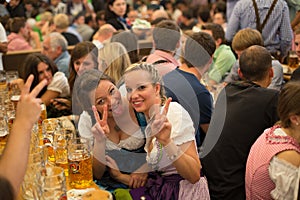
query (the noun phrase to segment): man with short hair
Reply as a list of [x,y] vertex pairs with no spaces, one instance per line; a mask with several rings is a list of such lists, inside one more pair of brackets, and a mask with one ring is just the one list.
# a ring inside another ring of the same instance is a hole
[[184,54],[181,59],[182,65],[174,70],[166,74],[163,79],[167,97],[172,97],[172,101],[176,101],[184,107],[190,115],[193,121],[196,132],[195,134],[198,148],[200,147],[208,128],[210,122],[212,111],[212,98],[205,86],[200,83],[203,74],[208,70],[212,60],[212,56],[216,47],[214,40],[209,34],[202,32],[197,32],[188,37],[185,43],[184,50]]
[[[264,46],[264,44],[263,39],[261,34],[258,30],[249,28],[247,28],[237,32],[237,33],[233,39],[232,43],[232,47],[235,52],[239,58],[242,52],[249,47],[253,45],[257,45]],[[283,70],[282,66],[279,61],[272,57],[272,66],[274,74],[272,81],[268,88],[272,89],[281,90],[282,87],[284,83],[283,74]],[[240,80],[240,78],[238,74],[239,63],[238,59],[232,67],[230,72],[223,81],[227,83]]]
[[202,26],[202,31],[209,33],[214,39],[216,44],[216,49],[213,56],[213,63],[210,68],[208,72],[208,86],[209,88],[222,82],[222,81],[225,77],[226,73],[230,71],[232,67],[236,60],[235,56],[229,46],[225,44],[225,33],[223,28],[221,25],[213,23],[207,23]]
[[8,51],[12,51],[29,50],[33,49],[33,48],[26,39],[30,38],[30,31],[29,26],[26,22],[25,18],[20,17],[16,17],[10,20],[13,20],[11,21],[9,29],[10,29],[10,33],[7,37],[8,41],[8,47],[7,45]]
[[80,42],[82,42],[82,38],[80,34],[74,28],[69,26],[69,17],[65,14],[62,13],[55,15],[53,19],[53,23],[55,27],[55,31],[61,33],[65,38],[66,39],[69,46],[74,45],[75,45]]
[[294,42],[296,54],[297,54],[298,58],[300,58],[300,26],[295,32],[295,37]]
[[93,37],[93,41],[92,41],[96,46],[99,50],[100,49],[103,47],[103,43],[111,38],[116,30],[111,24],[103,24],[95,34]]
[[277,111],[278,91],[267,88],[271,81],[273,75],[271,54],[263,47],[255,45],[243,51],[239,60],[240,64],[239,75],[242,77],[243,81],[229,83],[220,93],[217,100],[208,131],[206,135],[200,155],[201,162],[203,171],[207,178],[211,199],[234,200],[246,199],[245,188],[245,174],[247,158],[251,147],[256,140],[265,129],[274,125],[278,121]]
[[154,64],[159,72],[162,76],[179,66],[179,64],[177,61],[174,57],[176,49],[179,47],[180,43],[180,29],[179,27],[174,21],[170,20],[164,20],[159,23],[158,23],[154,29],[152,34],[153,36],[153,43],[155,51],[146,58],[146,62]]
[[59,71],[63,72],[66,76],[67,77],[69,77],[69,71],[70,55],[67,48],[68,47],[66,39],[59,33],[57,32],[52,32],[44,39],[42,47],[42,54],[46,55],[47,56],[54,61],[54,62],[57,66]]

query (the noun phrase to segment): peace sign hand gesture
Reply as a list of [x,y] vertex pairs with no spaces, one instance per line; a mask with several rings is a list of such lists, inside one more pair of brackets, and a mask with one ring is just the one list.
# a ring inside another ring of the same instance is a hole
[[168,98],[165,104],[164,108],[161,113],[158,108],[157,110],[156,108],[156,113],[153,121],[151,125],[152,134],[154,134],[154,135],[158,141],[160,143],[164,146],[168,144],[171,140],[171,137],[170,139],[172,125],[171,124],[168,120],[166,116],[168,112],[169,106],[172,99],[170,98]]
[[92,127],[92,132],[96,140],[101,141],[105,138],[107,138],[108,135],[110,131],[109,127],[107,123],[107,118],[108,114],[107,107],[106,104],[103,109],[103,115],[101,120],[97,110],[95,106],[92,106],[93,113],[97,123]]
[[36,97],[45,86],[46,86],[47,82],[46,80],[41,81],[30,93],[30,88],[32,84],[34,77],[33,75],[30,75],[27,80],[23,88],[22,89],[20,99],[17,105],[16,114],[16,118],[20,120],[25,120],[26,124],[33,125],[39,118],[41,110],[41,105],[40,105],[42,102],[40,98],[36,98]]

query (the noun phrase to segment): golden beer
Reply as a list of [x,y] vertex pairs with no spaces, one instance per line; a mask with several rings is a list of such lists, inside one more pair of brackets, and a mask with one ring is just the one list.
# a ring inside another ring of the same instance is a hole
[[8,138],[8,135],[4,135],[6,136],[0,136],[0,143],[6,143]]
[[0,80],[0,91],[3,91],[7,89],[7,85],[6,80]]
[[90,154],[89,153],[85,154],[82,153],[84,152],[77,152],[79,153],[74,152],[74,153],[69,154],[69,160],[68,158],[69,166],[69,181],[70,185],[72,188],[81,189],[87,188],[91,185],[93,181],[92,166],[92,158]]
[[288,66],[293,69],[294,69],[298,68],[299,64],[298,56],[296,55],[290,55],[288,59]]
[[40,142],[41,146],[43,143],[43,138],[44,140],[43,133],[43,128],[42,126],[43,120],[47,119],[47,113],[45,104],[42,103],[41,105],[42,109],[40,115],[40,117],[38,121],[38,126]]
[[68,168],[69,170],[68,161],[68,153],[66,148],[60,148],[60,147],[55,149],[55,162],[56,166],[62,167],[64,170],[65,176],[68,176]]
[[20,95],[14,95],[12,97],[11,95],[10,101],[14,104],[15,110],[17,108],[17,104],[20,98]]

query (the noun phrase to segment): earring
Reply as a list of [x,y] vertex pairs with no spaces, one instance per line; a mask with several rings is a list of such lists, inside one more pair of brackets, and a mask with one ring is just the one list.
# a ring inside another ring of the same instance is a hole
[[297,122],[296,125],[297,126],[300,124]]

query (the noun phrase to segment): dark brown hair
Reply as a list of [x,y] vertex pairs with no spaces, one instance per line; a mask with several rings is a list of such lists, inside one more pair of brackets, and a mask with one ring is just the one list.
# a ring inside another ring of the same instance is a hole
[[[31,73],[32,74],[34,75],[34,79],[30,89],[31,90],[36,86],[37,86],[40,81],[39,82],[39,77],[38,66],[40,63],[44,63],[49,66],[53,77],[58,70],[58,69],[54,62],[46,56],[40,53],[33,53],[31,54],[30,54],[26,57],[22,68],[20,74],[20,76],[24,81],[25,82]],[[46,87],[39,93],[38,97],[41,97],[46,90],[48,86],[44,86]]]
[[70,88],[71,93],[72,93],[75,80],[77,76],[77,72],[75,71],[74,64],[75,61],[91,53],[93,60],[95,64],[95,69],[97,69],[98,65],[98,51],[97,47],[91,42],[89,41],[85,41],[77,44],[76,45],[72,51],[71,56],[69,67],[69,69],[70,75],[68,80]]
[[240,69],[242,73],[244,78],[249,81],[259,81],[264,80],[269,73],[269,71],[272,66],[272,59],[271,55],[267,50],[267,49],[261,46],[255,45],[254,45],[244,50],[246,51],[243,51],[240,57],[239,62]]
[[26,23],[26,19],[22,17],[17,17],[9,19],[9,21],[7,23],[7,27],[9,31],[15,33],[19,33],[20,29],[24,27],[25,27]]
[[278,103],[278,115],[280,119],[280,123],[283,128],[289,128],[291,125],[290,116],[293,115],[300,115],[300,81],[289,81],[283,88],[280,93]]
[[180,39],[180,29],[179,27],[174,21],[170,20],[164,20],[159,23],[156,26],[153,31],[153,38],[155,45],[155,49],[165,51],[174,51]]
[[84,71],[80,76],[79,75],[76,79],[74,85],[74,89],[72,99],[73,97],[73,102],[78,102],[81,108],[77,108],[77,109],[81,109],[86,111],[90,113],[90,115],[94,122],[93,116],[94,116],[92,112],[92,105],[90,97],[90,92],[96,89],[102,80],[107,80],[114,84],[115,84],[115,81],[110,77],[106,75],[102,72],[98,70],[94,69]]
[[208,23],[203,25],[202,26],[202,30],[208,30],[212,31],[212,35],[215,40],[221,39],[222,40],[222,44],[225,44],[226,42],[225,38],[225,34],[224,30],[221,25],[213,23]]

